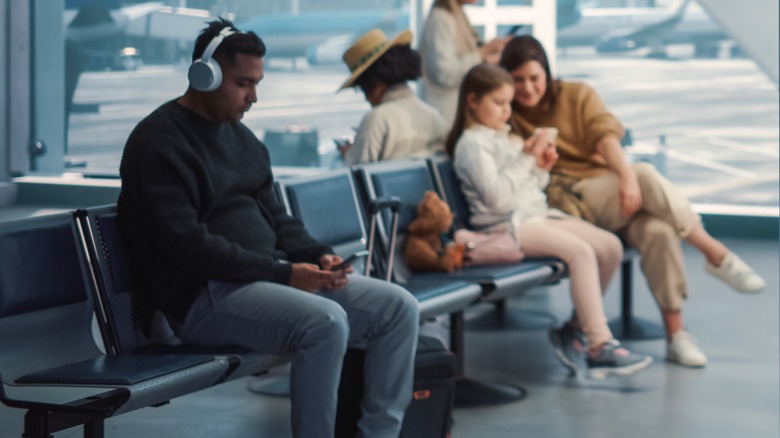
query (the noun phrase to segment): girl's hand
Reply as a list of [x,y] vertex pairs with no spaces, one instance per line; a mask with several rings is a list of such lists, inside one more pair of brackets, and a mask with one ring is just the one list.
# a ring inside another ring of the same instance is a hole
[[538,167],[546,171],[551,170],[554,165],[557,161],[559,157],[556,149],[554,145],[546,147],[537,159],[536,163]]
[[527,139],[524,144],[523,151],[525,153],[533,156],[539,160],[539,158],[544,152],[547,149],[555,146],[548,138],[546,132],[540,133],[542,134],[534,135]]

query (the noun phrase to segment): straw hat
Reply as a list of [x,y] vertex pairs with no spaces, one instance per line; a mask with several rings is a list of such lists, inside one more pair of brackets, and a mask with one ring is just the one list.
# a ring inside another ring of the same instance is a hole
[[351,76],[338,90],[350,87],[358,77],[391,47],[411,44],[413,38],[411,30],[404,30],[390,41],[380,29],[376,28],[371,30],[358,39],[343,55],[343,59],[351,71]]

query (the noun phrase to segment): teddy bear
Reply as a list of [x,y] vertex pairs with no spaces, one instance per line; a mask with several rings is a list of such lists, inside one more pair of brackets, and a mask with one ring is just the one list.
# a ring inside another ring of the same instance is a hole
[[449,231],[454,217],[448,205],[433,191],[427,191],[418,206],[416,217],[408,226],[404,252],[405,259],[408,266],[413,272],[451,272],[462,268],[465,249],[464,244],[454,242],[450,237]]

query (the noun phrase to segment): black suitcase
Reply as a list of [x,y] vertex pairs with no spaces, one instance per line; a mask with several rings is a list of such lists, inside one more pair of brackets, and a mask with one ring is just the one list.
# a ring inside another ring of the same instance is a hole
[[[415,361],[413,399],[406,411],[400,437],[405,438],[445,438],[449,436],[452,419],[455,385],[456,361],[454,354],[446,349],[439,339],[427,336],[419,336]],[[338,402],[335,434],[336,438],[354,438],[357,434],[357,422],[360,417],[360,403],[363,392],[363,372],[364,350],[349,349],[345,356],[338,396]]]

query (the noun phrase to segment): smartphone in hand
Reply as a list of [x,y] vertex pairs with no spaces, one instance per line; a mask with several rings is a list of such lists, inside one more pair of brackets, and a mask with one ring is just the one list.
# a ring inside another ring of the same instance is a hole
[[510,27],[506,34],[507,37],[513,37],[518,35],[519,31],[523,29],[526,25],[512,25],[514,26]]
[[350,266],[359,259],[366,257],[370,254],[367,250],[360,250],[351,255],[341,263],[331,268],[332,271],[343,270]]
[[552,144],[556,143],[558,133],[558,129],[554,127],[537,127],[534,131],[532,136],[535,137],[542,134],[546,130],[547,138]]
[[332,138],[335,144],[338,151],[342,152],[349,148],[353,143],[353,136],[339,136],[341,137]]

